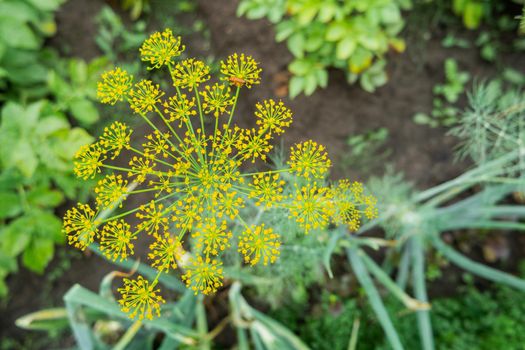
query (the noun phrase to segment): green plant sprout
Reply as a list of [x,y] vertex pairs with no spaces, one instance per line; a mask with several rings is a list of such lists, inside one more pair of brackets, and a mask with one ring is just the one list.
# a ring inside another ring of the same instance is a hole
[[459,109],[453,105],[458,102],[461,95],[463,95],[466,85],[470,78],[469,73],[460,71],[457,63],[454,59],[448,58],[445,62],[444,67],[446,80],[445,84],[439,84],[433,87],[433,92],[434,96],[433,103],[433,108],[430,115],[423,113],[418,113],[414,115],[413,119],[416,124],[427,125],[434,128],[440,126],[450,127],[458,122]]

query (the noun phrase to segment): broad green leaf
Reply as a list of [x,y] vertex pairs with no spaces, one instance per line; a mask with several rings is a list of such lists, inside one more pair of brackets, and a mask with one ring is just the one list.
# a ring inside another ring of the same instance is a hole
[[483,3],[473,2],[468,2],[465,7],[463,15],[463,21],[465,26],[469,29],[475,29],[479,27],[483,14]]
[[294,98],[301,93],[304,89],[305,79],[302,77],[298,76],[294,76],[290,79],[289,86],[289,92],[290,98]]
[[88,69],[87,65],[85,61],[80,59],[71,59],[69,62],[69,75],[73,84],[77,85],[81,85],[86,83],[88,78]]
[[0,21],[3,20],[3,14],[9,14],[9,17],[16,20],[20,22],[34,22],[38,21],[38,12],[32,7],[23,1],[0,1]]
[[39,39],[26,23],[21,22],[14,18],[6,16],[8,14],[0,14],[0,40],[3,41],[13,48],[35,50],[40,47],[40,41]]
[[81,146],[91,143],[93,141],[93,137],[84,129],[80,128],[73,128],[67,133],[63,135],[53,144],[53,148],[56,154],[60,156],[63,159],[68,160],[72,160],[75,154]]
[[354,52],[357,46],[357,44],[353,37],[348,37],[338,42],[336,50],[336,55],[337,59],[344,60],[349,58]]
[[310,61],[303,59],[296,59],[290,63],[288,67],[289,71],[293,74],[297,76],[303,76],[307,74],[312,69],[312,65]]
[[36,155],[31,145],[27,140],[21,139],[14,146],[10,151],[11,153],[10,157],[6,159],[6,165],[9,167],[15,167],[20,170],[21,173],[28,178],[32,177],[38,165],[38,160]]
[[63,117],[56,115],[52,115],[43,118],[39,120],[36,128],[36,132],[42,137],[45,138],[57,132],[61,131],[68,130],[70,126],[67,120]]
[[55,246],[53,240],[45,238],[40,238],[36,239],[32,239],[28,246],[26,247],[22,256],[22,260],[25,266],[32,271],[39,273],[43,273],[46,267],[49,262],[53,258],[53,254],[55,250]]
[[304,54],[304,50],[305,40],[304,36],[302,32],[296,32],[287,40],[287,44],[289,49],[295,57],[302,58],[303,58]]
[[29,2],[33,5],[39,9],[43,11],[54,11],[58,9],[60,5],[64,3],[67,0],[26,0]]
[[12,218],[18,215],[22,212],[22,208],[21,203],[19,197],[16,193],[12,192],[0,192],[0,219]]
[[31,236],[33,229],[33,223],[31,219],[27,216],[23,216],[15,220],[8,225],[5,229],[1,231],[0,238],[0,245],[7,256],[15,257],[23,251],[30,242]]
[[344,22],[335,22],[331,24],[330,24],[327,30],[326,35],[326,39],[329,41],[338,41],[342,39],[346,36],[348,36],[348,28],[346,23]]
[[64,198],[63,194],[59,191],[40,187],[35,189],[31,191],[27,194],[27,199],[28,203],[32,206],[37,206],[45,208],[52,208],[57,206],[63,202]]
[[70,102],[69,106],[72,114],[81,124],[86,125],[90,125],[96,122],[99,118],[98,111],[92,102],[86,99],[82,98],[75,98]]

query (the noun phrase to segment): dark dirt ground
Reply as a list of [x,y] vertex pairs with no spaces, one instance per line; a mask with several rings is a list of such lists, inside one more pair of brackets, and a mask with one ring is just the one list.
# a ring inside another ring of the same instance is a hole
[[[388,65],[389,83],[372,94],[366,92],[358,86],[348,86],[341,72],[331,71],[328,88],[316,91],[311,97],[301,96],[292,101],[284,97],[285,102],[294,112],[294,122],[283,138],[285,146],[310,138],[326,145],[335,164],[347,151],[346,139],[351,135],[380,127],[387,127],[390,135],[386,146],[392,150],[389,161],[419,188],[425,188],[459,175],[469,164],[453,162],[453,151],[456,141],[445,134],[445,130],[416,125],[412,121],[412,115],[418,112],[429,112],[432,104],[432,87],[443,80],[443,62],[448,57],[456,58],[461,69],[469,71],[472,76],[489,77],[495,74],[494,67],[480,58],[477,49],[444,49],[441,44],[443,34],[438,27],[432,36],[423,42],[413,43],[409,40],[407,53],[389,56]],[[205,21],[211,34],[211,52],[203,51],[202,39],[193,36],[185,43],[192,53],[224,57],[233,52],[242,52],[253,55],[263,68],[262,84],[244,92],[237,110],[243,124],[254,124],[253,107],[258,100],[282,94],[283,80],[287,75],[287,65],[292,57],[285,44],[275,44],[273,26],[265,20],[254,21],[236,17],[235,12],[238,1],[222,0],[199,0],[198,16]],[[24,332],[13,326],[14,320],[29,312],[53,305],[60,305],[63,294],[76,282],[92,290],[97,289],[102,277],[115,268],[98,257],[66,252],[70,248],[59,248],[61,255],[73,255],[70,268],[52,282],[23,269],[9,278],[10,296],[1,310],[0,337],[21,337]],[[65,54],[90,59],[101,54],[93,40],[97,30],[95,18],[104,4],[104,0],[69,0],[57,15],[58,33],[50,42]],[[333,178],[345,177],[365,181],[364,173],[351,168],[346,170],[335,169]],[[47,271],[61,269],[60,258],[56,258]],[[517,63],[518,58],[508,57],[509,64]]]

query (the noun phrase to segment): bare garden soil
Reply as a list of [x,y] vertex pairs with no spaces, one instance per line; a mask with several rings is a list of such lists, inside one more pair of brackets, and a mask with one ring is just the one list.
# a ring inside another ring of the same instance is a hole
[[[317,91],[310,97],[300,96],[292,101],[286,98],[287,64],[293,59],[285,44],[276,44],[272,25],[264,20],[254,21],[236,17],[235,13],[238,1],[224,0],[200,0],[196,16],[204,20],[211,35],[211,52],[203,52],[202,38],[192,36],[184,41],[191,53],[222,58],[234,52],[242,52],[252,55],[263,67],[262,84],[244,92],[236,113],[242,125],[254,124],[253,107],[258,100],[278,96],[294,111],[294,123],[283,137],[284,147],[299,141],[311,138],[325,145],[335,164],[350,150],[345,141],[350,136],[383,126],[390,131],[386,147],[392,150],[388,160],[421,190],[457,176],[471,165],[466,162],[455,162],[452,154],[457,140],[445,134],[447,130],[416,125],[411,119],[416,112],[430,112],[432,104],[432,87],[444,81],[443,64],[446,58],[451,57],[457,60],[461,69],[470,72],[472,77],[489,78],[496,74],[495,68],[480,58],[478,49],[445,49],[441,44],[445,31],[438,27],[432,29],[432,33],[423,33],[420,28],[407,28],[407,52],[399,55],[391,54],[388,60],[389,83],[372,94],[356,86],[348,85],[343,74],[338,71],[331,72],[328,88]],[[14,320],[23,315],[41,308],[61,305],[62,296],[76,282],[92,290],[97,290],[103,276],[116,268],[96,256],[74,252],[68,247],[61,247],[47,271],[57,278],[36,275],[23,269],[9,278],[10,293],[0,311],[0,337],[22,337],[25,333],[14,326]],[[65,54],[90,59],[101,54],[93,40],[97,32],[95,17],[105,2],[101,0],[69,0],[57,15],[58,33],[51,43]],[[505,270],[514,271],[519,260],[525,257],[525,240],[512,234],[505,238],[511,250],[508,260],[494,265]],[[334,167],[332,178],[347,177],[365,182],[369,176],[350,164],[347,168]],[[436,284],[430,293],[436,296],[453,293],[459,278]],[[481,259],[479,240],[473,240],[469,255]],[[502,61],[511,66],[517,66],[519,57],[507,54]],[[65,265],[64,260],[69,261],[71,266]],[[163,29],[160,25],[155,30]]]

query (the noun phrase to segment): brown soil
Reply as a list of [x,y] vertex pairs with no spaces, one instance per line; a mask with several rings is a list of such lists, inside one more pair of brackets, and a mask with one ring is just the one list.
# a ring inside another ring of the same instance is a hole
[[[358,86],[348,86],[341,72],[331,71],[329,86],[325,89],[317,91],[310,97],[301,96],[293,100],[283,97],[284,102],[294,111],[294,122],[283,138],[285,147],[302,140],[313,138],[326,146],[335,163],[347,152],[346,139],[351,135],[380,127],[388,128],[390,135],[387,146],[393,150],[389,160],[421,189],[459,175],[469,164],[453,162],[453,151],[456,141],[451,137],[445,135],[445,129],[433,129],[412,123],[412,115],[418,112],[429,112],[432,104],[432,89],[434,85],[443,81],[443,62],[448,57],[454,57],[463,69],[478,77],[489,77],[495,73],[495,68],[481,59],[477,49],[444,49],[441,45],[442,36],[439,32],[425,42],[412,45],[409,40],[407,53],[389,57],[388,69],[389,83],[372,94],[365,92]],[[262,84],[244,92],[238,108],[241,124],[253,124],[253,107],[258,100],[282,94],[283,78],[287,76],[287,65],[292,57],[285,45],[275,43],[273,26],[265,20],[253,21],[234,16],[238,1],[220,0],[215,1],[199,0],[199,14],[205,21],[211,33],[211,51],[205,51],[207,45],[195,36],[197,52],[218,57],[224,57],[233,52],[242,52],[253,55],[263,68],[263,79]],[[29,312],[53,305],[60,305],[63,294],[76,282],[92,290],[97,289],[102,277],[115,268],[98,257],[81,256],[72,260],[72,267],[50,285],[44,276],[37,276],[23,269],[18,273],[9,277],[10,297],[1,313],[0,324],[0,338],[21,336],[22,332],[12,325],[15,319]],[[97,31],[95,19],[103,4],[104,0],[69,0],[57,15],[58,33],[51,43],[65,54],[90,59],[100,54],[93,40]],[[351,168],[347,170],[335,169],[333,176],[337,178],[345,176],[366,180],[362,171]],[[47,271],[59,266],[61,260],[56,258]],[[186,46],[191,47],[193,42],[186,40]]]

